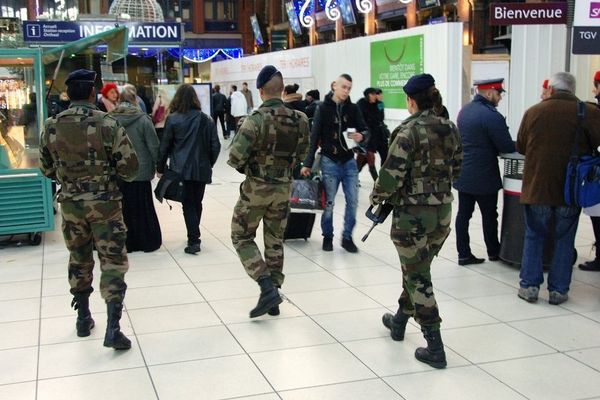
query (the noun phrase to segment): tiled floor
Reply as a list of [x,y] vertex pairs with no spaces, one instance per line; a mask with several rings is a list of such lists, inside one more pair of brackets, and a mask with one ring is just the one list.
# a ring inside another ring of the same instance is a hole
[[[377,228],[356,256],[343,251],[336,237],[334,253],[322,253],[318,222],[309,241],[286,241],[286,282],[282,291],[289,300],[282,305],[281,317],[247,318],[257,299],[259,287],[246,276],[233,250],[229,236],[229,223],[242,176],[225,165],[227,146],[215,168],[214,183],[207,188],[202,223],[202,252],[197,256],[184,255],[185,231],[180,208],[157,204],[163,231],[164,246],[152,254],[131,253],[126,304],[122,326],[133,342],[132,350],[118,353],[102,346],[106,314],[99,292],[93,292],[92,308],[97,324],[90,338],[76,338],[66,275],[67,254],[59,231],[47,233],[41,246],[0,248],[0,400],[216,399],[286,400],[491,399],[600,399],[600,273],[574,271],[569,301],[561,306],[549,306],[545,289],[538,304],[529,304],[517,299],[518,269],[492,261],[466,268],[456,265],[455,238],[451,235],[432,269],[448,358],[448,369],[436,371],[414,360],[414,349],[425,343],[416,325],[411,321],[404,342],[393,342],[379,320],[384,311],[393,310],[402,285],[397,254],[388,237],[389,222]],[[360,207],[355,239],[360,238],[370,226],[362,211],[367,207],[370,178],[366,170],[361,174]],[[589,258],[593,238],[588,218],[582,217],[577,242],[580,261]],[[479,216],[472,220],[471,236],[475,255],[485,256]],[[334,222],[338,233],[342,225],[343,199],[340,195]]]

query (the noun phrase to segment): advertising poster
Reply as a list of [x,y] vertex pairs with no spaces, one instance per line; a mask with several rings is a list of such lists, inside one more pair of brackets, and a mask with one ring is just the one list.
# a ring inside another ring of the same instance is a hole
[[406,109],[406,96],[402,89],[410,77],[424,72],[424,35],[417,35],[407,37],[371,42],[370,47],[371,75],[371,86],[383,89],[385,107],[388,109]]

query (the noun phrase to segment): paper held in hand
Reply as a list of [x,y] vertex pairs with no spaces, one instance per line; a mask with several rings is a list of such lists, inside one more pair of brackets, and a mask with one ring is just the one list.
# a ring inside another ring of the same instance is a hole
[[353,139],[350,137],[356,133],[356,129],[354,128],[348,128],[343,134],[344,140],[345,138],[346,145],[349,150],[354,148],[358,146],[358,143]]

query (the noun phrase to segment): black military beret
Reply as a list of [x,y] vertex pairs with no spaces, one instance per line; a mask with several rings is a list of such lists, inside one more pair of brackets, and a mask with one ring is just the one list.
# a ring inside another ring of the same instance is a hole
[[69,74],[65,82],[66,86],[73,82],[85,82],[94,83],[96,78],[96,72],[91,70],[81,69],[73,71]]
[[403,87],[404,92],[409,96],[426,90],[435,85],[435,81],[433,77],[429,74],[418,74],[420,75],[415,75],[411,77]]
[[257,89],[260,89],[276,75],[278,74],[282,76],[281,72],[275,67],[271,65],[266,65],[268,66],[263,67],[259,73],[257,77],[256,85]]

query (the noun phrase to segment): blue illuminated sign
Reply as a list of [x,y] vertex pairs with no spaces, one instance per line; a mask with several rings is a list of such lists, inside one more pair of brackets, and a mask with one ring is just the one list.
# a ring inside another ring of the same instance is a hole
[[[68,21],[23,21],[23,34],[25,42],[34,43],[65,43],[77,40],[108,30],[115,27],[115,22],[103,21],[80,21],[76,22]],[[136,44],[169,43],[178,44],[183,41],[183,32],[181,23],[166,23],[130,22],[121,23],[120,21],[119,25],[129,27],[129,44]]]

